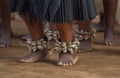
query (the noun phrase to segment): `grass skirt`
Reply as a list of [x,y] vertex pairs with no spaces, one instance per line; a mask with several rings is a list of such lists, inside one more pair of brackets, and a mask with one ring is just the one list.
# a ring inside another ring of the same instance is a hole
[[50,22],[59,23],[69,22],[76,21],[86,20],[90,20],[94,18],[95,18],[96,14],[96,12],[94,2],[93,0],[11,0],[11,4],[13,11],[16,11],[22,13],[28,12],[30,16],[32,16],[34,18],[38,18],[43,21],[44,20],[46,20]]
[[75,20],[76,21],[86,20],[90,20],[96,17],[96,12],[94,2],[93,0],[61,0],[60,7],[59,6],[58,10],[54,16],[53,20],[49,20],[51,19],[48,20],[54,22],[58,23],[71,22]]

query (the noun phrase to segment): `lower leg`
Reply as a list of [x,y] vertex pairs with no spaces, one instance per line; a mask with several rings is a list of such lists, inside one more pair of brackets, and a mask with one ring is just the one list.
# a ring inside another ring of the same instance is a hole
[[[27,14],[25,15],[23,15],[22,18],[23,18],[28,29],[32,39],[32,41],[38,42],[36,41],[42,41],[40,40],[44,38],[44,37],[42,25],[42,22],[37,20],[33,22],[32,21],[32,26],[29,20],[29,18]],[[33,52],[19,59],[19,62],[32,62],[43,61],[45,58],[47,54],[47,49],[38,49]],[[39,46],[34,46],[37,47]],[[36,44],[38,44],[37,42]],[[42,44],[41,46],[43,46]]]
[[[62,24],[58,24],[57,26],[60,33],[61,39],[61,43],[63,43],[63,42],[67,44],[68,43],[73,41],[72,30],[72,24],[70,23],[66,23]],[[67,51],[69,53],[64,53],[64,51],[61,51],[61,53],[59,55],[58,63],[56,64],[63,66],[69,66],[75,64],[77,62],[78,58],[76,55],[76,51],[75,50],[72,54]]]
[[80,38],[81,36],[83,37],[82,40],[80,39],[80,44],[78,53],[79,52],[83,52],[90,51],[92,47],[92,38],[86,39],[84,39],[84,36],[86,36],[82,34],[85,34],[80,32],[84,31],[82,32],[88,32],[89,35],[89,31],[93,31],[89,28],[91,28],[90,25],[91,21],[82,21],[78,23],[79,25],[79,33],[78,34]]
[[[48,29],[49,28],[49,29],[51,32],[55,32],[58,31],[56,26],[57,25],[53,23],[49,23],[49,27],[48,26],[47,31]],[[32,35],[28,34],[22,37],[22,41],[24,41],[31,40],[31,36]]]
[[[59,32],[55,23],[49,23],[48,27],[44,30],[47,38],[49,42],[49,47],[48,47],[50,51],[51,52],[55,47],[55,42],[59,40],[60,38]],[[52,44],[54,45],[51,45]]]
[[[100,22],[96,24],[93,23],[93,27],[98,31],[104,31],[105,25],[105,14],[104,13],[100,13]],[[120,25],[118,23],[118,20],[116,18],[114,24],[116,25]]]
[[52,31],[57,31],[58,30],[56,26],[57,25],[53,23],[49,23],[49,29]]
[[0,47],[7,47],[11,45],[11,34],[10,21],[11,16],[10,15],[10,7],[9,0],[2,0],[1,9],[1,15],[0,13],[1,21],[1,26],[0,30],[1,28],[0,32],[1,36],[0,39]]
[[118,0],[103,0],[104,7],[105,19],[105,29],[104,33],[105,35],[104,36],[105,40],[105,44],[108,45],[116,45],[116,43],[114,39],[114,33],[113,35],[114,31],[115,23],[115,18],[116,14],[117,4]]

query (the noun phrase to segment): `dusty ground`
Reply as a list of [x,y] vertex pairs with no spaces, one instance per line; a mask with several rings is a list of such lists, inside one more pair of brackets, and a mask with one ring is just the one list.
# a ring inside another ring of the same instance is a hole
[[[79,56],[79,60],[77,64],[73,66],[69,67],[62,67],[56,66],[56,62],[58,54],[57,53],[52,55],[47,58],[49,58],[48,60],[44,62],[32,63],[18,63],[16,60],[20,57],[28,53],[30,53],[29,52],[26,47],[20,45],[20,38],[14,38],[12,39],[13,47],[0,49],[0,78],[120,78],[120,46],[107,46],[103,45],[103,34],[101,33],[97,33],[97,37],[94,40],[93,50],[91,52],[78,54]],[[18,20],[17,20],[13,22],[13,26],[12,26],[14,34],[17,35],[22,35],[26,33],[27,33],[22,22]],[[116,27],[116,39],[120,44],[120,27]]]

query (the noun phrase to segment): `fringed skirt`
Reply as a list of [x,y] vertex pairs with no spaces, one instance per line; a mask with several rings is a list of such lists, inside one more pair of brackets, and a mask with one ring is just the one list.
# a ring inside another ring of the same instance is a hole
[[94,18],[95,18],[96,14],[96,12],[94,2],[93,0],[33,0],[33,6],[31,7],[34,7],[34,11],[32,12],[35,12],[36,17],[38,17],[43,20],[45,19],[50,22],[60,23],[67,22],[77,21],[86,20],[90,20]]
[[11,10],[11,12],[17,12],[22,13],[30,11],[30,7],[31,3],[32,0],[10,0]]
[[48,20],[48,18],[51,20],[58,9],[59,5],[60,7],[60,1],[62,0],[32,0],[31,11],[35,16],[36,17],[41,19],[39,20]]
[[32,2],[35,0],[10,0],[11,8],[11,12],[16,12],[20,14],[21,15],[22,14],[23,16],[26,12],[29,16],[30,20],[34,20],[36,18],[35,15],[33,11]]
[[16,8],[18,1],[19,0],[10,0],[10,4],[11,12],[16,12]]
[[28,12],[30,16],[32,16],[34,18],[38,18],[43,21],[44,20],[46,20],[50,22],[59,23],[69,22],[76,21],[86,20],[90,20],[94,18],[95,18],[96,14],[94,3],[94,1],[92,0],[11,0],[14,11],[21,12],[21,13]]
[[54,19],[47,19],[51,22],[60,23],[68,22],[77,21],[86,20],[90,20],[96,17],[96,12],[94,2],[93,0],[61,0],[60,6],[57,11],[53,18]]
[[60,0],[10,0],[11,8],[11,12],[26,13],[27,12],[29,14],[30,18],[35,19],[36,18],[40,18],[41,21],[42,19],[42,21],[48,18],[45,17],[51,16],[49,17],[52,18],[54,14],[55,14],[57,9],[58,9],[60,2]]

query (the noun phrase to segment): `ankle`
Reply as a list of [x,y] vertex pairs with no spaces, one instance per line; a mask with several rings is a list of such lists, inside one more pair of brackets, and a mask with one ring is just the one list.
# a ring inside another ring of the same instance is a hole
[[48,44],[46,40],[42,39],[38,40],[35,41],[29,40],[27,41],[28,45],[28,47],[29,51],[34,52],[41,50],[47,49],[48,48]]
[[61,53],[67,54],[68,53],[73,54],[77,53],[79,45],[80,45],[80,43],[78,39],[73,39],[73,41],[71,42],[57,42],[56,45],[56,51],[57,51]]
[[74,38],[78,38],[80,41],[84,40],[88,40],[94,38],[95,38],[96,29],[92,27],[87,31],[85,30],[80,30],[76,35],[75,33]]

